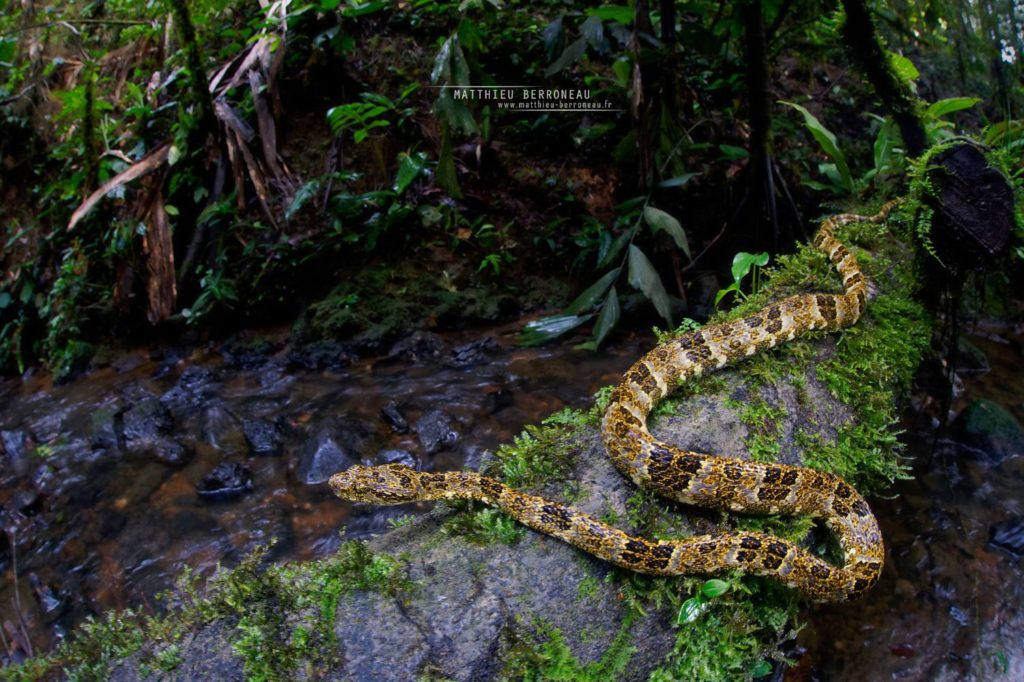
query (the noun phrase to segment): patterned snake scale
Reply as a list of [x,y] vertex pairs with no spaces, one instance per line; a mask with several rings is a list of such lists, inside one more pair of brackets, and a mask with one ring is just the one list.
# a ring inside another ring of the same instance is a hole
[[329,483],[335,494],[344,499],[381,504],[396,504],[420,500],[473,499],[499,508],[527,526],[560,539],[613,564],[642,573],[657,575],[710,574],[734,570],[773,578],[816,601],[841,601],[859,597],[877,581],[883,567],[884,547],[877,521],[862,496],[842,479],[830,473],[782,464],[770,464],[687,451],[656,440],[646,428],[646,419],[655,404],[681,382],[799,336],[810,330],[838,330],[856,323],[866,308],[866,281],[854,257],[833,235],[835,228],[848,222],[883,222],[897,202],[889,202],[873,217],[842,213],[824,220],[813,243],[830,257],[842,278],[845,294],[805,294],[784,298],[747,317],[695,330],[658,346],[634,363],[613,393],[602,423],[602,441],[616,467],[638,485],[685,504],[749,514],[808,515],[822,519],[838,539],[844,559],[841,566],[830,564],[800,547],[772,535],[747,531],[730,531],[678,540],[655,541],[629,535],[563,504],[514,490],[491,478],[472,472],[419,472],[403,465],[356,466],[332,476]]

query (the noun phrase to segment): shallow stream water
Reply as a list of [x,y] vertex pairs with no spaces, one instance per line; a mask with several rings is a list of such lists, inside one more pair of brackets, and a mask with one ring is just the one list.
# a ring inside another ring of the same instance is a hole
[[[129,351],[69,385],[53,387],[45,377],[0,383],[0,428],[5,452],[0,480],[4,535],[0,539],[0,623],[9,649],[46,650],[89,614],[141,605],[152,606],[186,566],[203,577],[273,540],[274,560],[308,560],[333,553],[343,528],[349,538],[386,530],[389,519],[418,509],[353,507],[330,496],[322,469],[350,462],[406,461],[431,470],[477,466],[484,454],[563,406],[587,407],[595,389],[611,383],[654,342],[646,335],[625,339],[598,354],[573,350],[571,343],[531,350],[514,347],[507,328],[493,331],[495,341],[467,335],[421,335],[395,347],[388,358],[338,360],[319,370],[281,350],[245,355],[212,346],[195,350]],[[796,667],[775,673],[789,680],[971,679],[1024,679],[1024,619],[1020,558],[989,543],[991,528],[1024,515],[1024,455],[995,460],[945,439],[937,440],[923,412],[905,424],[914,475],[896,486],[891,499],[872,501],[889,547],[887,568],[880,584],[861,602],[806,611],[807,626],[792,649]],[[1024,422],[1024,365],[1020,330],[998,328],[970,338],[992,365],[990,371],[965,373],[956,411],[980,396],[998,402]],[[208,477],[220,464],[231,474],[211,483]]]

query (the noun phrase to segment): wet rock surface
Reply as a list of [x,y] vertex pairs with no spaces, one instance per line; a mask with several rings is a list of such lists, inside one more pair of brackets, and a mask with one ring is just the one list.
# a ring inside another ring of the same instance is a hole
[[261,456],[275,456],[281,454],[284,440],[281,426],[275,420],[265,419],[248,419],[243,424],[243,433],[252,455]]
[[861,602],[821,607],[807,613],[811,625],[798,638],[805,654],[791,674],[796,679],[836,679],[865,682],[883,679],[949,682],[1024,679],[1024,570],[1020,558],[1024,550],[1024,490],[1024,456],[1012,453],[1023,405],[1020,390],[1024,386],[1019,351],[1010,345],[975,336],[970,339],[992,361],[991,373],[964,372],[965,395],[956,406],[960,413],[951,430],[953,439],[940,439],[933,450],[934,436],[930,431],[908,430],[909,450],[916,455],[908,479],[897,482],[891,498],[871,501],[887,544],[887,565],[879,583]]
[[455,444],[459,438],[459,434],[455,427],[454,421],[448,414],[441,410],[434,409],[429,411],[416,421],[414,429],[417,434],[421,447],[426,454],[433,454],[443,449],[448,448]]
[[253,480],[252,473],[245,465],[238,463],[223,463],[218,465],[202,478],[197,487],[197,491],[199,495],[208,499],[228,499],[240,496],[253,490]]
[[1008,456],[1024,455],[1024,430],[1015,416],[1005,407],[991,400],[979,399],[972,402],[958,417],[954,425],[955,431],[964,443],[983,452],[996,461],[1001,460]]

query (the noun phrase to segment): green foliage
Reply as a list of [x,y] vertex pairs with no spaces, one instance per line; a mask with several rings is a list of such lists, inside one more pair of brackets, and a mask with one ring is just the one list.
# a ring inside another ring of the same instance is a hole
[[[647,225],[652,238],[660,234],[668,235],[672,242],[687,258],[691,258],[688,239],[680,222],[670,214],[650,205],[651,196],[634,198],[619,205],[622,214],[616,223],[629,226],[616,237],[610,231],[600,230],[600,236],[592,241],[597,245],[597,268],[603,269],[617,262],[616,266],[606,271],[559,314],[540,318],[526,324],[518,339],[519,344],[530,346],[542,344],[565,334],[596,318],[590,341],[580,344],[582,349],[596,350],[618,323],[621,313],[618,290],[614,285],[625,272],[629,285],[643,294],[666,322],[668,329],[673,327],[671,301],[659,273],[644,251],[634,243],[642,225]],[[674,179],[672,186],[682,186],[690,177]]]
[[767,265],[769,258],[769,254],[765,252],[754,254],[739,251],[734,257],[731,269],[734,282],[724,289],[719,290],[716,294],[714,303],[716,310],[725,296],[733,292],[738,299],[746,299],[747,295],[741,290],[741,284],[748,274],[753,273],[751,293],[756,294],[760,289],[760,269]]
[[451,503],[455,508],[461,508],[461,513],[450,518],[441,529],[444,534],[451,537],[460,538],[473,544],[484,545],[495,543],[504,544],[514,544],[523,538],[526,532],[524,527],[512,517],[497,509],[485,506]]
[[854,191],[854,182],[844,154],[839,147],[835,135],[822,124],[814,115],[801,105],[791,102],[781,101],[779,102],[793,108],[802,114],[805,126],[825,153],[833,160],[833,164],[823,164],[818,168],[832,183],[835,190],[840,193],[849,194]]
[[626,669],[637,649],[629,632],[634,619],[627,617],[621,624],[615,637],[599,659],[588,664],[581,663],[574,655],[568,645],[564,634],[549,623],[539,619],[533,622],[533,628],[518,627],[511,633],[512,643],[505,661],[502,678],[540,682],[600,682],[617,679]]

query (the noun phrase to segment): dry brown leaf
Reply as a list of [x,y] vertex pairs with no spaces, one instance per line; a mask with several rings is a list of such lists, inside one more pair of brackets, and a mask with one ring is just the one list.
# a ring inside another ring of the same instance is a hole
[[167,160],[170,148],[170,144],[164,144],[151,152],[129,168],[110,179],[88,197],[73,213],[69,221],[67,231],[71,231],[91,209],[104,197],[111,191],[152,171]]

